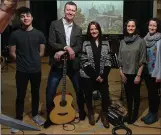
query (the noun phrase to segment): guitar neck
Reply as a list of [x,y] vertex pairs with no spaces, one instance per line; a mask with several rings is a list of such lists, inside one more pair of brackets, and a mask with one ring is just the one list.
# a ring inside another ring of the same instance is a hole
[[63,72],[62,85],[62,101],[66,100],[65,99],[66,91],[66,80],[67,66],[67,56],[65,53],[64,58]]

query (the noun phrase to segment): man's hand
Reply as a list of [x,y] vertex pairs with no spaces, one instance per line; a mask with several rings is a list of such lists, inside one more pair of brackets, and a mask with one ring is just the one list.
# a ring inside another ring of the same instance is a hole
[[65,51],[59,51],[55,53],[54,58],[58,61],[60,61],[61,56],[65,54]]
[[95,80],[101,83],[103,82],[103,78],[102,80],[101,76],[97,76],[99,77]]
[[71,47],[70,46],[66,46],[68,47],[65,47],[65,49],[68,53],[70,58],[70,60],[74,60],[75,58],[75,53]]

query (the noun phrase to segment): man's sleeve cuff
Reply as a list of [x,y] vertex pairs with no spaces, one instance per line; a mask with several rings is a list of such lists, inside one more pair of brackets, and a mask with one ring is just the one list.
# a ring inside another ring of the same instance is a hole
[[64,49],[65,50],[68,46],[65,46]]

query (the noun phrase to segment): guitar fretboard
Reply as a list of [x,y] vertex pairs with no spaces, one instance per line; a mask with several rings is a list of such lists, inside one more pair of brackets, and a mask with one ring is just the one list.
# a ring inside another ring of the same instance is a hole
[[64,59],[63,72],[62,85],[62,101],[65,101],[66,89],[66,80],[67,66],[67,53],[66,55],[65,53],[64,57],[63,61]]

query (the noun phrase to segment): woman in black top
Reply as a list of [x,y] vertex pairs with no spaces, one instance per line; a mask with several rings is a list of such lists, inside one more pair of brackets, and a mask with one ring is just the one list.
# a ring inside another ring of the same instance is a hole
[[101,118],[103,124],[105,128],[109,128],[109,124],[107,116],[107,114],[109,103],[108,74],[109,74],[111,65],[109,53],[110,49],[108,41],[102,41],[102,34],[100,26],[97,22],[93,21],[89,23],[87,31],[88,41],[84,41],[83,46],[83,48],[81,58],[81,66],[80,73],[81,79],[80,86],[83,90],[85,94],[86,104],[87,105],[89,122],[92,126],[93,125],[95,124],[93,107],[92,106],[92,94],[94,90],[99,90],[102,98],[102,110],[103,112]]

